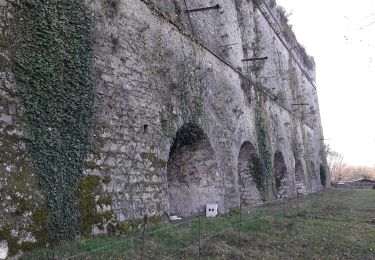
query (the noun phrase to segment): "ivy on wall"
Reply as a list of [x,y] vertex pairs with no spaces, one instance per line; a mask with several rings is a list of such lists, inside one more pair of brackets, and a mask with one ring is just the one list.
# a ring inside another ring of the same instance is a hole
[[57,241],[73,239],[79,232],[79,217],[75,193],[82,174],[84,159],[89,147],[90,134],[92,125],[94,92],[91,76],[91,60],[92,52],[91,23],[88,13],[80,0],[27,0],[14,3],[15,8],[14,39],[13,45],[14,65],[13,69],[19,90],[21,100],[25,109],[28,137],[28,148],[32,155],[40,187],[45,195],[48,215],[48,228],[51,241]]
[[256,180],[260,185],[260,191],[264,201],[275,199],[276,189],[275,176],[274,172],[273,161],[273,155],[270,140],[268,127],[267,120],[264,110],[261,105],[257,105],[255,121],[256,126],[257,144],[258,142],[259,159],[253,162],[254,164],[254,176]]

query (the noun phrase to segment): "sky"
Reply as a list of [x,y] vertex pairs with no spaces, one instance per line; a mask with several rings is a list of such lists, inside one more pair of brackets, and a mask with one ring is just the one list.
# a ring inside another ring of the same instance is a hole
[[317,88],[324,135],[326,141],[332,149],[342,154],[346,163],[355,166],[375,166],[375,0],[361,0],[356,2],[347,0],[277,0],[278,4],[284,7],[289,15],[289,22],[292,26],[298,40],[306,49],[309,55],[314,56],[317,72]]

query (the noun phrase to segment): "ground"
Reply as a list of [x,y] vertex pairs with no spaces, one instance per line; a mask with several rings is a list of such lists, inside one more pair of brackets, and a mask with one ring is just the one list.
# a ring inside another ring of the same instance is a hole
[[[143,240],[142,236],[128,240],[130,238],[141,234],[141,230],[134,230],[125,235],[108,238],[87,239],[32,252],[24,255],[24,259],[56,259],[74,257],[74,259],[198,259],[199,251],[198,238],[201,237],[201,259],[375,259],[375,190],[365,189],[328,189],[319,193],[303,198],[297,198],[252,209],[242,209],[240,221],[240,209],[233,210],[230,214],[213,219],[200,218],[187,220],[175,225],[163,223],[154,224],[146,229],[146,235]],[[239,222],[242,227],[239,233]]]

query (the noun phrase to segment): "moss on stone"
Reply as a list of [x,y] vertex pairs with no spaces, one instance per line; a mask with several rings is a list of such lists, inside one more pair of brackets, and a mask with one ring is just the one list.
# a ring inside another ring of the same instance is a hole
[[9,63],[7,59],[2,56],[0,56],[0,71],[3,72],[7,71],[9,67]]
[[134,219],[132,220],[122,221],[118,223],[117,222],[117,227],[120,232],[125,233],[126,233],[134,229],[135,229],[139,228],[143,221],[142,219]]
[[5,239],[8,243],[9,253],[8,251],[10,257],[16,254],[21,250],[24,251],[28,251],[33,249],[42,247],[49,241],[47,225],[47,209],[37,209],[33,211],[32,216],[31,222],[25,229],[25,231],[30,232],[36,239],[36,243],[30,242],[25,242],[19,243],[19,239],[11,234],[14,228],[10,225],[8,225],[0,229],[0,241]]
[[30,232],[32,234],[36,237],[37,243],[33,245],[34,249],[36,247],[41,247],[43,246],[49,241],[48,230],[47,220],[48,216],[47,209],[43,208],[39,209],[36,209],[32,214],[32,219],[31,223],[26,229],[26,231]]
[[89,176],[85,176],[81,181],[79,186],[80,192],[87,193],[93,193],[99,188],[100,182],[100,178],[99,176],[91,175],[87,175]]
[[18,207],[16,213],[20,215],[22,215],[26,212],[31,212],[33,210],[33,206],[30,201],[24,198],[21,198],[16,196],[12,196],[12,200],[18,204]]
[[100,205],[104,205],[108,206],[111,205],[112,201],[112,199],[110,195],[102,195],[104,196],[100,196],[97,202]]
[[0,34],[0,47],[7,48],[11,47],[10,46],[10,42],[9,41],[4,35]]
[[7,241],[8,243],[8,254],[11,256],[15,255],[19,249],[19,247],[17,243],[17,238],[13,237],[11,233],[12,229],[10,225],[8,225],[0,229],[0,241],[3,240]]
[[89,175],[84,177],[81,181],[79,186],[78,199],[78,206],[80,214],[81,220],[80,230],[82,234],[89,234],[91,231],[91,226],[100,222],[100,217],[97,213],[96,206],[95,194],[99,188],[100,182],[100,177],[98,176]]
[[111,177],[110,176],[106,176],[102,178],[102,181],[103,183],[108,185],[110,183],[111,179]]
[[101,148],[99,144],[94,143],[94,144],[91,145],[91,153],[97,156],[101,154]]
[[99,216],[101,220],[101,222],[107,221],[113,218],[114,214],[114,211],[110,210],[109,210],[107,211],[106,211],[98,213]]
[[86,194],[82,194],[79,198],[78,203],[78,205],[81,217],[81,224],[80,226],[81,234],[89,234],[91,231],[91,227],[92,225],[100,222],[100,219],[96,211],[96,203],[95,199],[93,195]]
[[142,159],[150,161],[152,163],[152,167],[157,168],[164,168],[166,166],[166,162],[158,157],[156,154],[152,153],[142,153],[141,155]]
[[97,164],[95,161],[86,161],[85,164],[85,168],[88,169],[92,170],[96,169],[100,169],[100,166],[98,165]]
[[81,220],[80,230],[82,235],[90,235],[93,225],[98,224],[102,224],[107,221],[113,218],[114,212],[111,210],[100,212],[98,212],[97,208],[98,204],[100,206],[106,205],[107,206],[111,205],[112,201],[110,195],[101,195],[96,202],[96,197],[99,192],[100,183],[104,181],[98,176],[89,175],[81,180],[79,189],[77,197],[78,197],[78,206],[80,214]]

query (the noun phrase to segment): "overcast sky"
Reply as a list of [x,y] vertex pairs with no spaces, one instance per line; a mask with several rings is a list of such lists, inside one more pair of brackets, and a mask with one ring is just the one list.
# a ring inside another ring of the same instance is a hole
[[284,7],[288,13],[293,13],[288,17],[298,40],[305,46],[308,54],[314,56],[317,68],[317,86],[323,127],[325,138],[331,138],[327,141],[334,150],[343,154],[345,162],[351,165],[375,166],[375,160],[375,18],[375,0],[362,0],[358,1],[340,0],[277,0],[278,4]]

